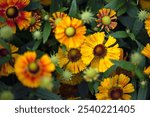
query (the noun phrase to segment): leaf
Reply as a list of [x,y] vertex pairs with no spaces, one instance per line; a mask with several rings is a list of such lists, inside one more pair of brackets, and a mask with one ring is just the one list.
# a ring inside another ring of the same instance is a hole
[[66,7],[62,7],[62,8],[58,10],[61,12],[63,12],[68,10],[68,8]]
[[78,9],[76,0],[73,0],[71,4],[71,6],[69,12],[69,16],[73,17],[77,17],[77,13]]
[[120,16],[127,12],[127,8],[128,7],[124,6],[120,8],[117,13],[117,16]]
[[[135,89],[137,89],[137,82],[136,77],[135,77],[131,79],[131,83],[132,83]],[[130,95],[132,96],[132,100],[136,100],[137,98],[137,90],[136,90]]]
[[5,19],[3,17],[0,17],[0,22],[3,22],[1,23],[5,22]]
[[101,84],[99,82],[95,82],[93,88],[94,86],[94,90],[96,94],[98,91],[98,86]]
[[144,89],[141,85],[139,88],[137,99],[138,100],[145,100],[147,95],[148,87],[149,86],[145,86]]
[[51,27],[48,21],[47,22],[46,21],[44,25],[43,36],[43,43],[47,43],[45,42],[47,41],[49,36],[51,32]]
[[132,30],[132,32],[134,33],[135,37],[140,31],[143,27],[143,22],[138,19],[136,20],[135,20]]
[[60,4],[61,0],[52,0],[52,3],[50,7],[50,13],[54,13],[53,12],[59,11],[59,7],[58,7]]
[[39,40],[35,42],[32,49],[33,51],[37,50],[40,45],[42,41],[43,40]]
[[61,97],[51,92],[50,92],[47,90],[39,88],[40,89],[35,90],[34,94],[40,98],[42,99],[49,100],[61,100]]
[[10,59],[11,61],[11,57],[8,55],[4,57],[0,57],[0,67],[5,63],[9,61]]
[[119,31],[109,34],[116,38],[127,38],[128,36],[128,34],[124,31]]
[[10,47],[6,42],[1,39],[0,40],[0,45],[6,49],[10,52]]
[[139,11],[137,7],[133,5],[130,4],[127,10],[127,14],[131,17],[136,18]]
[[34,10],[35,10],[39,8],[40,8],[41,4],[40,6],[40,2],[30,2],[30,4],[24,9],[29,11]]

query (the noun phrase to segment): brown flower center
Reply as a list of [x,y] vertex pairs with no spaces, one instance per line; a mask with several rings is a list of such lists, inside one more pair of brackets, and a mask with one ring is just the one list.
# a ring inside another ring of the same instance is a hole
[[39,64],[38,66],[37,62],[33,62],[28,65],[28,69],[30,73],[34,74],[38,73],[39,69]]
[[7,49],[3,48],[1,49],[0,50],[0,57],[3,57],[9,54],[9,51]]
[[73,37],[76,33],[76,31],[74,27],[68,27],[67,29],[66,27],[65,34],[69,37]]
[[113,87],[110,91],[110,96],[112,99],[113,100],[117,100],[121,98],[123,94],[123,90],[121,88],[117,87]]
[[68,57],[70,61],[74,62],[78,61],[81,57],[81,54],[79,50],[77,49],[71,49],[68,53]]
[[98,45],[94,48],[93,52],[95,56],[101,57],[105,56],[107,50],[106,49],[104,45],[100,44]]
[[33,25],[37,22],[36,21],[35,17],[31,17],[31,19],[30,24]]
[[6,14],[8,18],[13,18],[17,17],[19,13],[18,9],[14,6],[10,7],[6,10]]

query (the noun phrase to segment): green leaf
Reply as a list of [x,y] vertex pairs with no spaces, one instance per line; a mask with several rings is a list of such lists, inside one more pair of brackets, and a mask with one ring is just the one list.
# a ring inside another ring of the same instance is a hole
[[[131,82],[133,85],[135,89],[137,88],[137,81],[136,77],[133,77],[131,80]],[[132,100],[136,100],[137,98],[137,91],[136,89],[131,95],[132,96]]]
[[47,43],[45,42],[47,41],[49,36],[51,32],[51,27],[48,21],[47,22],[46,21],[44,25],[43,36],[43,43]]
[[89,92],[90,91],[93,96],[94,93],[94,85],[93,87],[94,83],[95,82],[92,82],[88,83]]
[[25,10],[29,10],[29,11],[38,9],[39,7],[40,9],[41,4],[40,6],[40,2],[30,2],[30,3],[25,9]]
[[78,9],[76,0],[73,0],[71,4],[71,6],[69,12],[69,16],[73,17],[77,17],[77,13]]
[[1,23],[5,22],[5,19],[3,17],[0,17],[0,22],[3,22]]
[[34,94],[40,98],[42,99],[49,100],[61,100],[60,96],[57,95],[53,93],[48,91],[49,90],[45,90],[40,88],[36,90],[35,90]]
[[139,11],[137,7],[133,5],[129,5],[128,9],[127,10],[127,14],[131,17],[136,18]]
[[93,85],[95,93],[99,92],[98,91],[98,87],[100,84],[100,83],[96,81],[94,84],[94,87]]
[[120,8],[117,13],[117,16],[120,16],[127,12],[127,8],[128,7],[124,6]]
[[10,52],[10,47],[4,40],[0,39],[0,45],[6,49]]
[[61,12],[63,12],[68,10],[68,8],[66,7],[62,7],[62,8],[58,10]]
[[39,40],[35,42],[33,48],[32,49],[33,51],[37,50],[40,45],[42,42],[42,40]]
[[139,33],[143,26],[143,22],[138,19],[136,20],[135,20],[132,30],[132,32],[136,35]]
[[128,36],[128,34],[124,31],[119,31],[109,34],[116,38],[127,38]]
[[144,74],[143,70],[142,70],[138,68],[136,68],[135,71],[136,76],[138,77],[140,81],[142,81],[146,79]]
[[61,5],[60,4],[61,0],[52,0],[52,3],[50,7],[50,13],[52,13],[58,11],[59,11],[59,7],[57,7]]
[[147,95],[148,87],[149,86],[145,86],[144,89],[141,85],[138,92],[137,100],[145,100]]

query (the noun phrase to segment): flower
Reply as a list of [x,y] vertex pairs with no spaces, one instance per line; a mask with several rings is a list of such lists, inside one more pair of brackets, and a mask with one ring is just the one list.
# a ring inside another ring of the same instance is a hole
[[80,49],[75,48],[71,48],[65,51],[63,51],[60,47],[57,54],[59,62],[58,63],[60,67],[65,69],[68,70],[74,74],[76,74],[82,71],[86,68],[86,66],[83,62],[81,58],[82,56],[81,52],[80,54]]
[[19,55],[20,54],[15,53],[18,51],[18,48],[15,46],[11,44],[9,44],[10,48],[10,52],[5,48],[4,47],[0,45],[0,58],[1,58],[5,57],[9,55],[13,58],[11,60],[3,64],[0,68],[0,76],[8,76],[10,74],[14,73],[14,63]]
[[70,18],[69,16],[64,18],[63,19],[56,27],[55,36],[55,37],[60,43],[65,45],[66,47],[71,48],[78,48],[80,45],[81,47],[81,45],[85,39],[84,33],[85,35],[86,31],[86,27],[82,25],[82,21],[75,18]]
[[130,79],[130,78],[123,74],[119,74],[121,75],[117,75],[111,78],[107,78],[105,79],[101,82],[99,87],[98,88],[99,92],[96,94],[96,98],[99,100],[122,100],[120,99],[124,100],[128,100],[132,98],[131,97],[129,94],[135,91],[134,87],[132,83],[129,83]]
[[81,47],[81,51],[83,63],[86,63],[84,64],[89,65],[89,63],[91,67],[96,68],[97,68],[99,72],[104,72],[114,64],[109,60],[119,60],[121,55],[121,50],[122,49],[118,48],[118,44],[116,43],[116,39],[111,36],[109,36],[107,42],[105,39],[105,33],[103,32],[97,32],[99,33],[95,33],[91,35],[89,35]]
[[98,25],[96,26],[101,28],[101,31],[103,29],[107,29],[105,30],[109,32],[111,30],[109,29],[114,29],[117,25],[116,19],[117,20],[116,12],[114,10],[110,9],[102,8],[104,9],[100,9],[98,14],[97,15],[98,19],[96,20],[97,24]]
[[83,72],[84,73],[84,77],[85,81],[90,82],[94,81],[95,79],[96,81],[99,75],[98,69],[96,68],[92,68],[90,67]]
[[5,18],[6,20],[7,25],[11,27],[15,33],[16,31],[16,24],[17,24],[20,30],[25,29],[27,29],[29,27],[30,21],[31,13],[26,11],[23,11],[23,7],[24,9],[30,2],[30,0],[0,0],[0,16]]
[[94,14],[92,13],[90,9],[89,10],[87,9],[84,11],[82,11],[81,16],[80,16],[82,21],[84,22],[82,23],[91,23],[95,18],[94,19]]
[[32,88],[36,88],[40,86],[40,84],[41,78],[46,77],[50,77],[51,75],[51,71],[52,73],[55,69],[55,68],[54,64],[51,61],[50,57],[46,54],[41,57],[42,58],[37,59],[37,54],[34,52],[32,52],[28,51],[30,52],[25,52],[24,54],[19,57],[18,58],[15,63],[15,72],[17,76],[19,81],[25,86]]
[[67,16],[68,15],[63,12],[56,12],[51,15],[53,16],[49,18],[49,21],[51,26],[53,30],[54,33],[55,31],[55,29],[57,25],[61,22],[63,18]]
[[145,21],[145,29],[146,29],[149,36],[150,38],[150,14]]
[[62,75],[63,79],[67,80],[71,80],[72,76],[73,76],[71,72],[67,70],[63,71]]
[[144,70],[144,73],[149,76],[150,79],[150,66],[148,67]]
[[30,24],[29,28],[30,32],[33,32],[39,29],[40,29],[41,25],[42,25],[41,22],[41,18],[42,18],[39,12],[37,11],[33,11],[32,14],[31,21],[30,19]]
[[150,45],[149,43],[145,46],[147,47],[143,47],[145,48],[141,51],[142,54],[150,59]]

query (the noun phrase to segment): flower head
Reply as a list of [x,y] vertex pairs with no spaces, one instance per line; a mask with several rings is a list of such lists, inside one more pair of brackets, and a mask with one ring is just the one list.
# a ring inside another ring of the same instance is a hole
[[142,54],[150,59],[150,45],[149,43],[145,46],[147,47],[143,47],[145,48],[141,51]]
[[71,48],[76,48],[80,47],[84,40],[85,40],[85,36],[84,35],[86,32],[86,27],[82,25],[82,21],[75,18],[70,18],[69,16],[64,18],[63,19],[56,27],[55,36],[56,38],[60,43],[65,45],[66,47]]
[[68,15],[63,12],[56,12],[51,15],[53,16],[49,18],[50,24],[53,29],[54,32],[56,27],[60,22],[61,22],[63,18],[67,16]]
[[89,65],[89,63],[91,67],[96,68],[97,68],[99,72],[104,72],[114,64],[109,60],[119,60],[120,58],[121,52],[119,51],[121,51],[116,42],[116,39],[111,36],[109,36],[107,41],[105,40],[105,36],[104,32],[98,33],[100,32],[93,34],[87,37],[87,38],[84,43],[83,43],[81,47],[81,51],[83,63],[86,63],[84,64]]
[[34,31],[36,32],[32,32],[34,33],[32,34],[34,39],[37,40],[43,39],[42,38],[42,32],[38,30]]
[[29,28],[30,32],[33,32],[39,29],[40,29],[41,25],[42,25],[41,22],[41,17],[42,19],[40,12],[38,11],[33,11],[32,14],[30,22],[30,24]]
[[37,59],[37,54],[34,52],[27,52],[25,53],[19,57],[18,58],[15,64],[15,71],[18,78],[21,83],[25,86],[33,88],[36,88],[40,86],[41,78],[45,77],[49,77],[51,76],[51,72],[52,72],[55,70],[55,66],[54,65],[51,61],[50,57],[47,55],[46,54],[44,55],[39,59]]
[[149,36],[150,38],[150,14],[145,21],[145,29],[146,29]]
[[2,37],[4,39],[11,39],[13,36],[13,31],[11,27],[7,26],[3,26],[0,30],[0,37]]
[[68,70],[74,74],[76,74],[82,71],[86,68],[86,66],[83,62],[81,58],[82,56],[81,51],[80,53],[80,49],[74,48],[69,49],[65,51],[63,51],[60,47],[57,55],[58,55],[59,62],[58,63],[60,67],[65,69]]
[[19,55],[18,53],[17,55],[18,48],[15,46],[11,44],[9,44],[10,48],[10,52],[5,48],[4,47],[0,45],[0,58],[7,57],[5,56],[11,55],[12,58],[13,59],[3,64],[0,68],[0,76],[8,76],[10,74],[14,73],[14,63]]
[[100,27],[102,31],[102,29],[104,29],[109,32],[111,30],[109,29],[114,29],[117,25],[116,19],[117,20],[116,12],[114,10],[110,9],[102,8],[104,9],[100,9],[98,14],[97,15],[98,19],[96,20],[97,24],[97,27]]
[[147,11],[143,10],[141,10],[140,12],[139,10],[138,17],[140,21],[144,21],[146,18],[147,20],[147,18],[149,14]]
[[131,97],[129,94],[135,91],[134,87],[132,83],[129,83],[130,79],[130,78],[122,74],[118,75],[117,75],[111,78],[107,78],[103,80],[98,88],[99,92],[96,94],[96,98],[99,100],[122,100],[120,99],[124,100],[128,100],[132,98]]
[[31,13],[26,11],[23,11],[23,7],[24,9],[30,2],[30,0],[0,0],[0,16],[5,18],[6,20],[7,25],[11,27],[15,33],[16,31],[16,23],[17,25],[18,26],[20,30],[25,29],[27,29],[29,27],[30,23],[30,21]]

